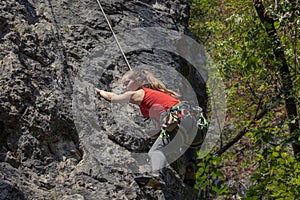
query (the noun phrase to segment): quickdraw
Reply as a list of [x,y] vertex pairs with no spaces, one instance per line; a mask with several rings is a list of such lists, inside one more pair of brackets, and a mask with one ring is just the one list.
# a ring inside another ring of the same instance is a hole
[[207,117],[205,117],[203,112],[200,112],[199,115],[199,120],[198,118],[197,123],[198,129],[202,130],[203,129],[207,129],[209,124],[206,118]]
[[169,133],[164,129],[162,129],[160,135],[161,138],[164,139],[169,139],[170,137]]

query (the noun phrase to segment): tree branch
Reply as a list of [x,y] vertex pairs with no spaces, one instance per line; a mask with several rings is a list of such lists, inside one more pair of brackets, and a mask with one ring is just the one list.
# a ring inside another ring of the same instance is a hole
[[[264,117],[266,113],[268,113],[271,109],[275,107],[275,105],[279,102],[280,98],[280,94],[279,94],[271,100],[271,105],[266,105],[264,109],[262,109],[260,113],[254,116],[249,125],[248,125],[241,129],[239,133],[229,142],[224,146],[222,148],[215,152],[215,156],[216,155],[220,156],[225,152],[232,146],[242,138],[248,131],[251,125],[255,124],[256,121]],[[259,107],[258,108],[259,110]]]

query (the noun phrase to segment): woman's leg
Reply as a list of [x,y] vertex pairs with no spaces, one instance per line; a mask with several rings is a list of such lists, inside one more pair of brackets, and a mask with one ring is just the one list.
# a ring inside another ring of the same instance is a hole
[[184,154],[186,171],[184,179],[184,182],[192,187],[195,183],[196,176],[195,178],[196,167],[197,151],[197,150],[189,147],[198,137],[197,133],[198,131],[196,118],[190,115],[183,118],[181,123],[180,125],[184,131],[180,132],[183,134],[187,134],[183,137],[187,139],[184,142],[186,143],[184,144],[189,146],[185,146],[184,150],[185,150]]
[[149,157],[150,157],[152,169],[155,174],[157,173],[158,174],[161,176],[163,176],[163,171],[166,166],[168,165],[166,157],[164,154],[162,150],[169,142],[169,140],[167,139],[163,139],[163,138],[159,136],[156,140],[155,142],[148,153]]

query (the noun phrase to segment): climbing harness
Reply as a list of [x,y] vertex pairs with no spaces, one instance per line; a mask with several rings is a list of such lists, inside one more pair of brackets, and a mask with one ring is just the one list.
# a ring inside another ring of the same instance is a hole
[[170,132],[174,130],[176,128],[180,121],[181,114],[179,109],[173,109],[176,105],[164,113],[162,115],[160,121],[164,123],[162,123],[162,128],[167,131]]
[[123,50],[119,42],[117,37],[114,32],[112,27],[102,6],[101,5],[100,1],[98,0],[96,0],[103,14],[110,29],[117,44],[127,65],[132,72],[132,69],[129,63]]
[[171,135],[176,133],[180,135],[183,144],[189,143],[190,139],[189,137],[193,134],[189,134],[185,127],[181,126],[180,123],[184,118],[189,117],[193,117],[198,120],[197,121],[197,133],[193,141],[189,146],[191,148],[199,148],[203,142],[207,131],[208,126],[208,122],[205,116],[204,115],[202,108],[198,106],[194,106],[194,107],[185,102],[177,104],[162,114],[160,120],[162,125],[162,129],[160,135],[161,139],[168,139],[169,141],[170,135]]

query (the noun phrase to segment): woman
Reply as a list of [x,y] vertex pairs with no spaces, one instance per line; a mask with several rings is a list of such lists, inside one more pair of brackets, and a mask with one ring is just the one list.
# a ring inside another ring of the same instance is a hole
[[[130,103],[138,105],[143,116],[143,117],[152,119],[157,123],[156,129],[146,132],[152,137],[157,139],[148,153],[150,159],[153,172],[150,176],[144,176],[136,177],[135,179],[140,186],[148,186],[160,189],[165,184],[163,180],[164,176],[164,170],[168,163],[167,152],[165,149],[172,140],[174,146],[176,146],[177,150],[184,145],[182,140],[177,139],[174,144],[175,136],[179,126],[182,125],[182,130],[185,130],[185,133],[197,129],[197,119],[189,113],[185,115],[181,112],[180,107],[182,107],[180,100],[178,99],[179,95],[174,91],[166,87],[161,81],[156,78],[149,72],[145,70],[134,70],[128,72],[123,76],[122,81],[125,92],[122,94],[117,94],[98,89],[96,87],[96,93],[100,96],[109,101],[115,103]],[[189,148],[186,152],[185,155],[187,163],[190,163],[196,157],[196,151]],[[194,173],[196,169],[192,169],[192,177],[188,177],[192,180],[191,185],[193,185],[195,180]],[[173,152],[173,149],[168,151]]]

